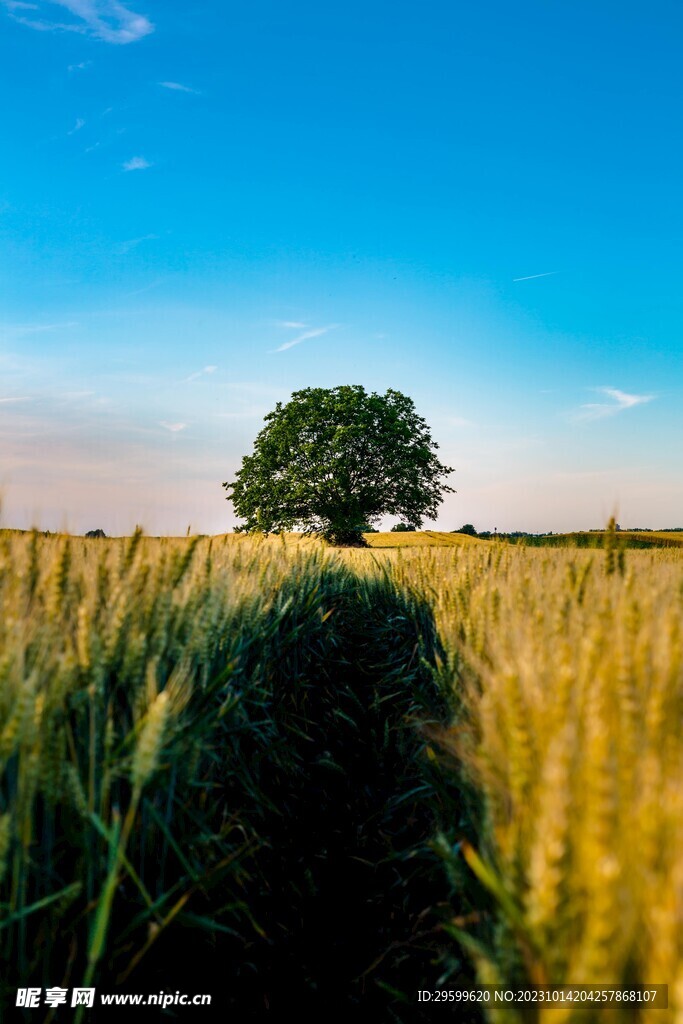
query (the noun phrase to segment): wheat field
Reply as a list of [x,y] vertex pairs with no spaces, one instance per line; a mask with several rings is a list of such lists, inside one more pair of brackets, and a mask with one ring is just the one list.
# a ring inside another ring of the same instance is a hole
[[[683,642],[683,553],[673,550],[593,553],[510,548],[501,545],[403,556],[392,568],[399,583],[430,594],[445,651],[439,673],[454,695],[455,719],[440,739],[442,755],[453,752],[481,799],[477,847],[465,843],[451,858],[463,856],[496,902],[495,918],[467,934],[456,921],[452,931],[472,951],[481,981],[507,983],[669,983],[670,1020],[683,1020]],[[577,1010],[576,1019],[587,1020],[587,1010]]]
[[[27,977],[49,973],[53,984],[163,980],[158,948],[182,958],[198,936],[227,969],[244,1002],[265,998],[256,979],[265,971],[273,984],[300,971],[300,992],[337,989],[352,934],[363,951],[344,976],[354,1005],[368,1004],[370,988],[389,1000],[377,1010],[386,1020],[418,1020],[410,1001],[424,971],[444,988],[468,966],[481,983],[668,983],[670,1008],[660,1018],[683,1022],[683,635],[683,553],[675,548],[625,551],[611,530],[604,550],[534,549],[437,533],[368,535],[372,549],[336,552],[309,538],[217,538],[96,540],[5,531],[0,536],[0,949],[7,991]],[[336,890],[352,880],[360,896],[347,919]],[[591,1020],[591,1012],[553,1010],[550,1019]],[[316,949],[335,949],[337,975]],[[637,1008],[613,1011],[611,1019],[638,1019]],[[509,1007],[491,1019],[517,1019]]]

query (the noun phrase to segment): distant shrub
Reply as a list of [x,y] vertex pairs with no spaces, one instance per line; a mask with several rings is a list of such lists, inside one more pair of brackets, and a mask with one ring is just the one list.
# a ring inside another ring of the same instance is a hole
[[472,524],[465,524],[459,529],[451,532],[456,533],[472,536],[478,536],[477,532]]
[[106,538],[105,532],[100,528],[86,532],[85,537],[88,538]]
[[415,526],[410,525],[403,523],[399,523],[392,527],[390,532],[416,532]]

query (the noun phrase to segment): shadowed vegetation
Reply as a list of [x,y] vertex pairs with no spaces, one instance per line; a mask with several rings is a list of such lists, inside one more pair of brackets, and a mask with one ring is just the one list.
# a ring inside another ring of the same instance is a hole
[[[590,531],[565,534],[508,536],[502,534],[501,539],[509,543],[532,547],[568,547],[596,549],[604,547],[606,537],[606,531]],[[683,548],[683,535],[665,532],[625,531],[618,531],[619,544],[625,548],[646,550],[655,547]]]
[[459,798],[424,751],[421,725],[446,721],[447,709],[429,670],[438,646],[431,613],[424,600],[396,588],[380,569],[356,571],[316,543],[242,539],[170,541],[145,539],[138,533],[124,542],[6,534],[1,541],[0,757],[2,761],[0,832],[3,983],[5,1001],[12,1001],[18,984],[97,984],[117,990],[213,992],[221,1014],[232,1008],[242,1021],[287,1008],[365,1007],[386,1020],[429,978],[436,983],[442,935],[435,906],[445,895],[437,857],[428,845],[438,816],[448,816]]

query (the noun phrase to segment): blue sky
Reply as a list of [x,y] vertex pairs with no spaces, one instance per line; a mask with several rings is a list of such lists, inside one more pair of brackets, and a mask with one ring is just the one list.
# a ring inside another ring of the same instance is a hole
[[127,532],[139,521],[152,533],[223,532],[236,522],[220,484],[237,469],[273,403],[304,387],[359,383],[372,390],[398,389],[412,396],[455,474],[437,526],[559,531],[600,526],[614,510],[623,526],[683,526],[683,342],[681,138],[683,10],[677,1],[521,0],[343,3],[146,0],[0,0],[3,159],[0,180],[0,475],[4,525]]

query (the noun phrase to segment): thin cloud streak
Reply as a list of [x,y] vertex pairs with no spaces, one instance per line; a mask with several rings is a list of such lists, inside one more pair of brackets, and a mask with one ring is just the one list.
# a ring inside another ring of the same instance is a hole
[[[125,298],[138,296],[154,289],[162,285],[166,282],[167,278],[160,278],[147,285],[124,294]],[[116,310],[115,312],[117,315],[120,311]]]
[[446,424],[455,427],[464,427],[469,428],[477,425],[473,421],[464,417],[456,416],[447,416],[445,419]]
[[321,328],[317,328],[305,331],[302,334],[278,347],[274,352],[282,352],[313,338],[322,336],[330,331],[339,327],[339,324],[332,324]]
[[594,389],[612,399],[614,403],[589,403],[582,405],[576,418],[580,420],[594,420],[612,416],[627,409],[652,401],[655,396],[651,395],[635,395],[626,393],[618,389],[610,387],[601,387]]
[[144,170],[149,168],[153,165],[143,157],[137,156],[127,161],[122,165],[124,172],[130,172],[140,170]]
[[157,84],[165,89],[194,95],[200,95],[200,91],[191,87],[172,81],[162,81]]
[[0,325],[0,337],[4,335],[8,337],[21,337],[26,335],[44,333],[64,329],[69,329],[78,326],[78,322],[72,321],[63,323],[41,324],[30,323],[22,324],[13,324]]
[[216,418],[234,420],[257,418],[264,418],[268,410],[260,408],[258,409],[251,409],[239,411],[215,413]]
[[195,380],[204,376],[213,374],[219,368],[215,365],[208,365],[201,370],[196,372],[185,378],[183,382],[189,382]]
[[167,430],[173,433],[179,432],[187,428],[187,424],[183,423],[172,423],[165,421],[160,421],[159,425],[163,427]]
[[[114,44],[125,44],[138,41],[154,31],[154,26],[147,18],[130,10],[119,0],[44,0],[33,3],[25,3],[18,0],[0,0],[8,11],[11,18],[21,24],[39,31],[74,32]],[[56,5],[74,17],[74,21],[65,22],[54,20],[49,14]],[[82,65],[73,65],[69,68],[80,68]]]
[[548,272],[526,276],[513,279],[513,282],[519,282],[531,280],[548,276],[554,276],[559,272],[555,271],[553,272]]
[[117,247],[116,252],[119,255],[125,255],[146,241],[158,240],[158,235],[150,233],[144,236],[132,239],[125,240]]

